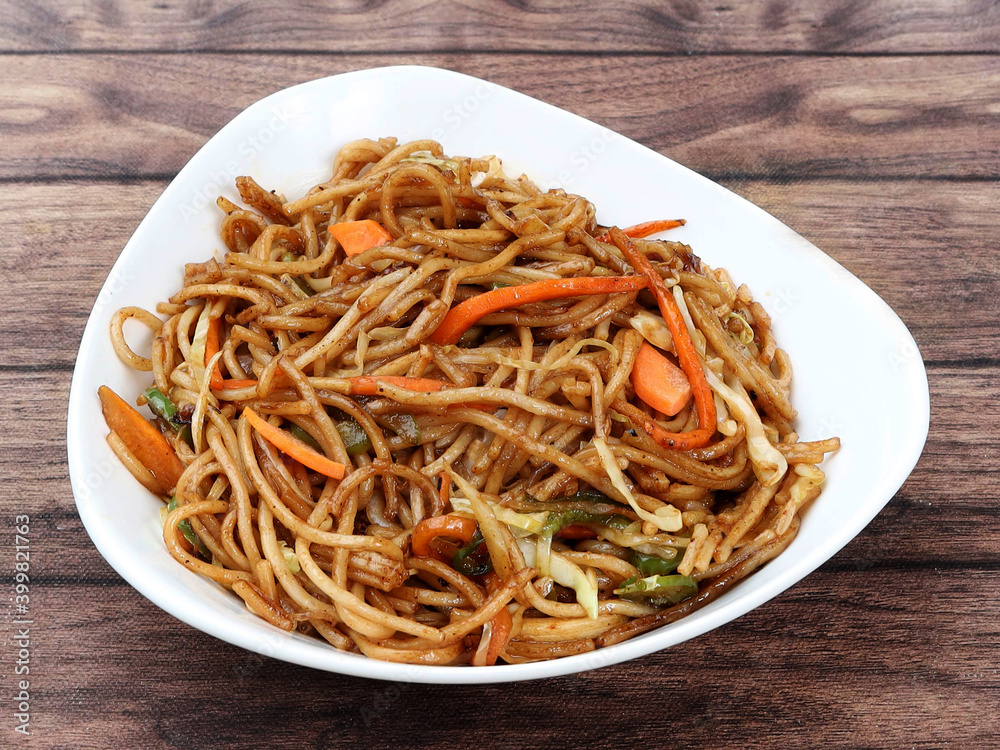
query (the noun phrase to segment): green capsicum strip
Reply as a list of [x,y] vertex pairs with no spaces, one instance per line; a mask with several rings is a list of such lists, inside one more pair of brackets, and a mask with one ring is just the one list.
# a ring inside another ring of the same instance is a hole
[[698,584],[694,579],[688,576],[676,575],[655,575],[642,578],[634,577],[626,580],[619,587],[615,589],[614,593],[625,598],[647,598],[654,604],[660,605],[677,603],[696,595],[698,591]]
[[293,423],[288,430],[295,438],[308,445],[315,450],[322,452],[319,443],[305,430]]
[[488,573],[493,569],[492,562],[487,549],[481,531],[477,528],[474,535],[468,544],[455,551],[452,562],[455,570],[467,576],[482,575]]
[[188,445],[193,445],[190,429],[190,425],[181,420],[177,407],[168,396],[155,387],[150,387],[143,392],[148,406],[155,416],[162,418]]
[[681,559],[681,555],[675,552],[674,558],[667,560],[656,556],[648,555],[632,550],[630,553],[630,561],[639,571],[643,577],[656,576],[664,576],[673,572],[679,564]]
[[349,455],[354,456],[364,453],[370,450],[372,446],[369,438],[367,434],[360,424],[354,419],[347,418],[336,423],[336,427],[345,445],[347,451]]
[[412,415],[406,414],[390,414],[381,416],[380,420],[385,423],[410,445],[415,446],[420,445],[422,441],[421,431],[418,424]]
[[627,517],[619,514],[597,514],[584,510],[574,509],[550,513],[540,532],[542,536],[552,537],[562,529],[573,524],[582,524],[603,526],[621,530],[631,525],[633,521]]

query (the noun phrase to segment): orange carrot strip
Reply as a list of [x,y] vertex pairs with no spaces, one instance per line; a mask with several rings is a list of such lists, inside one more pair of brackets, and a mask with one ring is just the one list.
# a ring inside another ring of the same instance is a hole
[[440,475],[441,483],[439,493],[440,508],[443,509],[447,507],[450,500],[450,493],[452,480],[447,471],[442,471]]
[[457,539],[467,544],[476,532],[477,524],[476,520],[452,514],[422,519],[414,529],[411,539],[412,550],[414,555],[420,557],[436,556],[431,544],[432,540],[442,536]]
[[378,394],[378,387],[380,383],[386,384],[413,391],[422,392],[432,392],[441,390],[446,384],[442,381],[433,379],[399,376],[357,376],[346,378],[351,384],[350,395],[361,395],[370,396]]
[[621,277],[577,277],[544,280],[527,284],[500,288],[477,295],[452,308],[430,338],[432,342],[441,345],[456,343],[469,328],[486,315],[523,304],[595,294],[605,294],[635,291],[645,288],[648,283],[642,276]]
[[[633,226],[628,227],[622,230],[629,238],[643,238],[653,234],[686,225],[686,220],[680,220],[660,220],[644,222]],[[605,233],[595,238],[599,241],[607,243],[611,242],[610,233]]]
[[[474,662],[473,666],[490,666],[495,665],[501,653],[506,647],[511,638],[513,627],[512,619],[508,609],[504,606],[491,621],[491,634],[485,657],[481,662]],[[491,595],[501,584],[498,576],[492,572],[483,576],[488,591]]]
[[393,237],[376,221],[369,219],[332,224],[328,225],[328,231],[338,242],[344,250],[347,256],[354,256],[374,247],[384,246],[392,241]]
[[331,460],[283,430],[269,423],[248,407],[243,410],[243,415],[260,434],[282,452],[290,456],[306,466],[324,475],[338,480],[344,477],[347,468],[342,464]]
[[512,619],[508,609],[504,606],[494,617],[491,621],[491,635],[485,660],[484,666],[490,666],[495,665],[501,653],[506,647],[511,637],[513,626]]
[[254,379],[221,379],[217,384],[213,382],[211,386],[212,390],[233,389],[244,388],[258,385],[258,380]]
[[101,386],[98,391],[104,417],[109,428],[116,434],[135,456],[152,474],[155,480],[160,494],[168,496],[176,485],[184,469],[184,466],[167,440],[151,423],[107,386]]
[[[671,433],[657,426],[650,419],[642,426],[658,444],[669,449],[684,451],[702,447],[708,443],[716,432],[716,413],[713,395],[705,377],[700,358],[688,332],[686,324],[671,293],[646,256],[637,249],[620,229],[612,227],[609,231],[612,241],[620,249],[634,269],[646,277],[673,339],[680,365],[689,382],[694,397],[699,425],[697,429],[684,433]],[[650,430],[650,424],[657,429]]]
[[672,416],[680,412],[692,397],[690,384],[684,372],[648,343],[643,342],[635,361],[631,375],[631,380],[637,396],[648,405],[664,414]]
[[[219,318],[212,318],[209,322],[205,346],[205,359],[204,363],[206,367],[210,361],[220,351],[220,329],[221,323]],[[222,374],[217,361],[210,375],[210,389],[217,390],[224,388]]]

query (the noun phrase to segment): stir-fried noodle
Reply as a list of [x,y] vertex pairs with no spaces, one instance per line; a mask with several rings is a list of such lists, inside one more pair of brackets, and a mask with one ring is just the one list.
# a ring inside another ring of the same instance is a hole
[[[113,449],[138,480],[166,500],[163,538],[172,557],[233,591],[248,608],[278,628],[316,634],[336,647],[391,661],[431,664],[517,663],[577,654],[622,641],[690,613],[782,551],[796,534],[801,509],[819,494],[824,475],[817,466],[839,441],[799,442],[793,426],[790,361],[774,340],[766,311],[722,269],[711,269],[680,242],[645,238],[684,222],[656,222],[622,231],[597,225],[594,206],[581,197],[504,176],[496,158],[450,158],[436,142],[354,141],[338,152],[331,178],[289,203],[243,176],[236,181],[245,208],[220,197],[225,258],[187,265],[181,289],[156,312],[127,307],[115,316],[111,333],[118,356],[154,381],[138,402],[157,415],[150,423],[106,388],[101,391]],[[125,341],[123,326],[133,318],[156,333],[150,357],[136,354]]]

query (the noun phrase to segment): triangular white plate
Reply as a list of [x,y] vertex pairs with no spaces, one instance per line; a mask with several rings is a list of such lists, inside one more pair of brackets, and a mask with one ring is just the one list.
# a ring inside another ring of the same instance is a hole
[[[408,66],[365,70],[317,80],[283,90],[252,105],[210,139],[163,192],[121,253],[96,303],[83,336],[72,383],[68,417],[68,466],[80,516],[101,554],[138,591],[175,617],[213,636],[264,655],[325,670],[373,678],[432,683],[480,683],[556,676],[612,664],[666,648],[722,625],[773,598],[828,560],[869,523],[900,487],[918,459],[928,432],[929,398],[925,371],[913,338],[893,311],[868,287],[802,237],[756,206],[671,160],[583,118],[494,84],[441,69]],[[123,366],[112,350],[107,329],[114,310],[128,304],[152,309],[180,286],[184,262],[203,260],[222,248],[217,232],[221,215],[213,204],[219,193],[238,201],[232,179],[245,174],[292,199],[329,175],[334,153],[352,138],[391,136],[404,140],[432,137],[451,155],[499,155],[509,173],[526,173],[542,187],[562,186],[595,202],[601,223],[625,225],[655,218],[684,217],[689,223],[669,236],[687,243],[711,266],[727,268],[736,282],[746,283],[771,315],[777,340],[791,355],[795,376],[793,399],[802,440],[838,435],[844,447],[823,466],[829,477],[821,498],[806,511],[799,535],[785,553],[707,607],[676,623],[607,649],[548,662],[481,668],[395,665],[340,652],[318,640],[278,631],[249,613],[238,599],[173,562],[164,548],[158,512],[161,503],[133,480],[108,449],[96,391],[102,383],[131,398],[148,384],[148,377]]]

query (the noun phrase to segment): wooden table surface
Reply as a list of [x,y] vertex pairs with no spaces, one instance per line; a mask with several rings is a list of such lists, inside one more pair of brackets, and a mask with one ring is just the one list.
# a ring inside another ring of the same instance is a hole
[[[350,2],[187,0],[136,3],[3,0],[0,4],[0,263],[4,304],[0,308],[0,568],[6,600],[14,595],[16,517],[30,517],[30,738],[14,732],[18,688],[13,601],[0,633],[0,747],[327,747],[942,747],[991,748],[1000,736],[1000,526],[998,522],[1000,246],[1000,4],[977,0],[817,0],[626,2]],[[726,626],[665,652],[586,674],[496,687],[406,686],[345,677],[273,661],[227,645],[174,620],[131,589],[97,554],[76,514],[66,468],[65,407],[74,360],[85,321],[110,266],[158,194],[199,147],[244,107],[275,90],[324,75],[397,63],[435,65],[486,78],[595,120],[717,180],[785,221],[866,282],[898,312],[914,334],[926,363],[932,399],[931,433],[918,467],[886,509],[841,553],[784,595]]]

